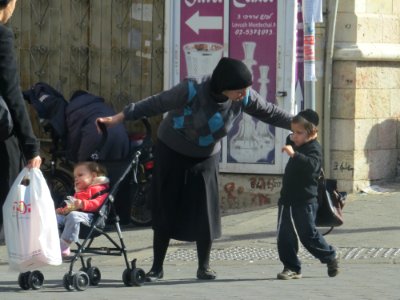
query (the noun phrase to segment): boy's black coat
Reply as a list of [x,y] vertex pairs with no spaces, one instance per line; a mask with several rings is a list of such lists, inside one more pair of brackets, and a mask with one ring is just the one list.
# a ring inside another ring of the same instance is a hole
[[289,159],[285,169],[279,204],[288,205],[294,205],[299,201],[307,201],[305,202],[317,201],[318,189],[317,191],[318,179],[320,173],[322,161],[322,150],[321,146],[317,140],[313,140],[299,147],[295,147],[292,143],[295,151],[295,155]]

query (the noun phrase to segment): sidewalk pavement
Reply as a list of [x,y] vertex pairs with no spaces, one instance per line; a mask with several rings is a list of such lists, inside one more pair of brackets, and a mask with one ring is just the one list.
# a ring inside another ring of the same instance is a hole
[[[92,265],[101,269],[101,283],[95,287],[91,286],[83,292],[67,292],[62,285],[62,277],[68,270],[69,264],[65,263],[61,266],[44,268],[40,270],[45,275],[45,282],[41,290],[21,290],[17,283],[18,273],[8,271],[6,246],[0,246],[0,299],[142,299],[311,299],[400,299],[400,286],[399,282],[400,268],[400,182],[384,185],[390,192],[379,194],[350,194],[344,209],[345,224],[326,236],[329,243],[338,248],[341,258],[341,272],[335,279],[327,276],[326,266],[321,264],[303,249],[299,253],[303,263],[303,279],[284,281],[276,279],[276,274],[283,269],[277,254],[275,232],[278,208],[274,207],[222,217],[223,237],[214,242],[211,256],[212,266],[219,274],[216,281],[200,281],[196,279],[197,261],[194,243],[172,241],[168,251],[164,267],[164,280],[153,283],[146,283],[141,287],[125,287],[122,281],[122,273],[126,267],[122,256],[101,256],[93,255]],[[129,259],[137,258],[137,266],[148,272],[152,261],[152,232],[151,228],[123,227],[122,231],[128,252]],[[107,246],[108,242],[99,236],[94,242],[99,245]],[[77,261],[73,270],[79,270],[80,265]]]

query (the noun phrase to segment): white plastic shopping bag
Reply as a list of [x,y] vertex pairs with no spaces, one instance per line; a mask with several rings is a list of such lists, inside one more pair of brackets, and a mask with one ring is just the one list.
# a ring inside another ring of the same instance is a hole
[[29,169],[24,168],[20,173],[14,182],[3,206],[3,218],[5,238],[9,257],[9,263],[10,269],[22,272],[26,272],[45,265],[60,265],[62,262],[58,230],[54,205],[49,189],[40,169],[36,168]]

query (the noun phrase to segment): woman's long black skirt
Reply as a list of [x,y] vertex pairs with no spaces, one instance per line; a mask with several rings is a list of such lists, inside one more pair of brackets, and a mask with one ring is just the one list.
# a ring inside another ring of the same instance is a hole
[[192,241],[208,239],[212,240],[221,236],[221,220],[219,202],[218,181],[219,153],[210,157],[202,158],[196,158],[185,156],[174,151],[159,140],[155,152],[155,167],[152,185],[152,199],[153,229],[167,237],[184,241]]

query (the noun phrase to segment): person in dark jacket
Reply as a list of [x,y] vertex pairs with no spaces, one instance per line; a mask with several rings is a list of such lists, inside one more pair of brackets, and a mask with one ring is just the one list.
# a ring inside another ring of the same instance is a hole
[[218,183],[218,174],[221,145],[220,140],[226,136],[236,119],[244,112],[268,124],[288,129],[290,128],[291,116],[273,104],[269,103],[251,88],[252,82],[251,72],[243,62],[230,58],[223,57],[219,62],[210,77],[204,78],[201,84],[192,79],[187,79],[168,90],[126,106],[123,111],[113,116],[97,119],[107,126],[115,125],[125,120],[136,120],[144,116],[149,117],[168,112],[158,128],[158,141],[155,152],[155,167],[152,185],[152,209],[154,237],[153,243],[154,259],[151,269],[146,275],[147,282],[163,278],[163,265],[170,239],[186,241],[196,241],[198,258],[197,278],[205,280],[216,279],[216,274],[209,264],[212,241],[221,236],[221,222]]
[[2,207],[11,186],[21,169],[25,166],[29,168],[40,168],[41,163],[41,159],[39,155],[39,143],[33,132],[29,116],[22,95],[17,67],[16,58],[14,47],[14,36],[12,30],[5,25],[14,12],[16,0],[0,0],[0,97],[2,97],[7,105],[13,121],[13,130],[9,137],[4,140],[0,141],[0,159],[1,163],[0,174],[0,242],[4,242],[3,227],[3,218]]
[[278,204],[277,242],[279,257],[284,266],[283,271],[277,275],[277,279],[298,279],[302,278],[301,263],[297,255],[299,248],[298,239],[308,251],[323,263],[327,264],[329,277],[334,277],[339,273],[339,267],[336,251],[324,238],[316,228],[315,221],[318,206],[317,197],[318,177],[320,176],[322,161],[322,150],[317,138],[317,128],[319,121],[318,113],[310,109],[299,112],[293,119],[291,126],[292,133],[282,151],[290,156],[284,172],[281,194]]
[[[68,130],[67,145],[68,158],[75,162],[87,161],[95,151],[101,140],[101,135],[98,134],[95,121],[98,117],[107,116],[115,113],[113,109],[105,103],[103,98],[89,93],[85,91],[76,91],[72,96],[66,109],[66,122]],[[117,160],[127,158],[129,151],[129,137],[123,124],[119,124],[109,130],[106,142],[101,149],[99,156],[99,160]]]

